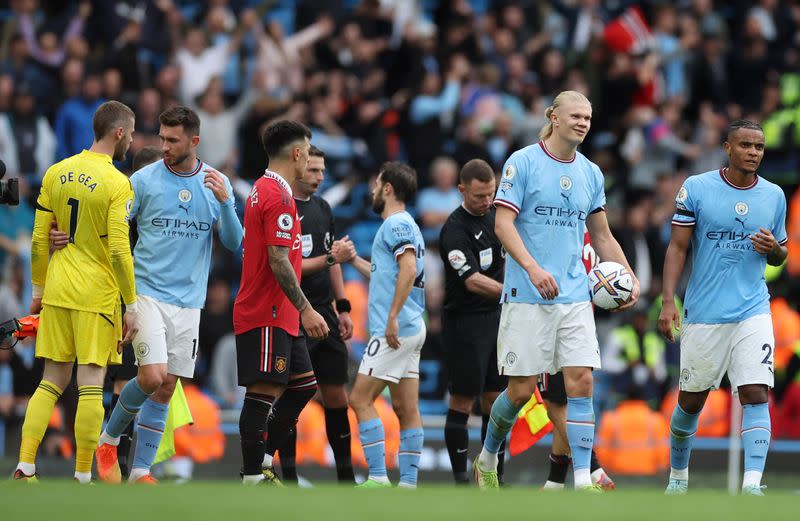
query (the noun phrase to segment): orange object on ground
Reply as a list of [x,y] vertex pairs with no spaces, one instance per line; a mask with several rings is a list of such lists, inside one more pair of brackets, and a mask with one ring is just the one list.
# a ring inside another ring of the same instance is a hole
[[518,413],[516,421],[512,427],[509,445],[509,451],[512,457],[518,455],[537,443],[541,438],[552,431],[554,427],[548,416],[546,407],[537,387],[534,393],[529,400]]
[[669,425],[659,413],[650,409],[644,400],[627,400],[620,403],[616,409],[605,412],[602,417],[601,426],[595,441],[595,450],[605,469],[613,474],[636,475],[652,475],[669,468]]

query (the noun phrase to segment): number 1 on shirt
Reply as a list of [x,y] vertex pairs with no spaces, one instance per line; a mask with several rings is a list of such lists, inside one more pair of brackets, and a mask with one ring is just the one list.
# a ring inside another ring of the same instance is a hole
[[71,207],[70,214],[69,237],[69,243],[74,243],[74,239],[78,222],[79,200],[74,198],[68,198],[67,204]]

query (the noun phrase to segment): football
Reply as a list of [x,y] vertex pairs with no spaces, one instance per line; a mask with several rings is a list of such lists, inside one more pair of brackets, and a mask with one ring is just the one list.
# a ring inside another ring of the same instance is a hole
[[610,261],[605,261],[598,264],[589,271],[589,288],[593,303],[600,308],[610,310],[616,309],[625,303],[631,295],[633,284],[631,275],[625,267],[618,263]]

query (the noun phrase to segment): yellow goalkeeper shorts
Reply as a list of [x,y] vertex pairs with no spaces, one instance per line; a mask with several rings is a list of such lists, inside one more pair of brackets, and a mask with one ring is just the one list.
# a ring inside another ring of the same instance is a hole
[[93,364],[103,367],[121,363],[121,355],[117,350],[117,346],[122,337],[122,325],[121,306],[118,304],[113,315],[69,309],[62,307],[44,305],[40,314],[40,321],[36,343],[36,356],[59,362],[76,362],[80,365]]

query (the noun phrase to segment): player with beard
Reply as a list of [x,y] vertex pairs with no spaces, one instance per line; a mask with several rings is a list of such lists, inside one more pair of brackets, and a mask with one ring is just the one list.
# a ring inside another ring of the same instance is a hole
[[[135,118],[130,108],[119,102],[109,101],[98,107],[93,118],[94,141],[91,148],[51,166],[45,174],[37,205],[31,248],[32,293],[31,314],[40,313],[40,325],[37,337],[36,356],[45,358],[43,377],[28,405],[22,430],[19,463],[13,476],[16,480],[37,481],[35,458],[56,402],[71,379],[74,365],[77,359],[78,406],[75,421],[76,453],[74,478],[81,483],[90,483],[92,463],[103,418],[102,387],[106,364],[120,364],[119,341],[125,328],[124,344],[136,336],[139,325],[139,313],[130,248],[128,218],[135,197],[129,180],[113,166],[112,160],[123,160],[131,143]],[[68,246],[50,256],[48,235],[54,219],[68,225]],[[123,318],[121,309],[120,294],[127,307]]]
[[[308,165],[302,178],[295,179],[291,185],[300,220],[302,237],[302,272],[301,287],[312,307],[324,317],[330,330],[329,336],[321,341],[309,339],[307,344],[314,372],[316,376],[324,411],[327,437],[333,453],[339,481],[353,483],[354,477],[351,459],[351,434],[347,411],[348,407],[345,385],[348,380],[348,349],[344,341],[352,337],[353,323],[350,317],[350,303],[345,296],[341,264],[355,258],[355,248],[347,237],[334,241],[335,224],[329,203],[315,194],[324,178],[325,164],[323,150],[310,146]],[[294,429],[286,444],[279,450],[283,482],[297,482],[295,461],[297,435]]]
[[150,471],[166,425],[168,406],[179,377],[192,378],[196,359],[200,312],[205,302],[214,226],[218,224],[220,240],[227,249],[235,252],[241,244],[243,231],[235,211],[233,191],[228,178],[196,157],[196,148],[200,141],[200,121],[196,113],[187,107],[177,106],[163,112],[159,117],[163,160],[147,165],[132,175],[131,180],[136,198],[130,215],[137,225],[138,239],[134,249],[135,279],[140,302],[141,327],[132,344],[139,369],[136,376],[125,385],[101,435],[97,455],[98,476],[104,481],[119,482],[121,478],[116,447],[129,424],[139,413],[136,448],[129,476],[129,482],[154,483]]

